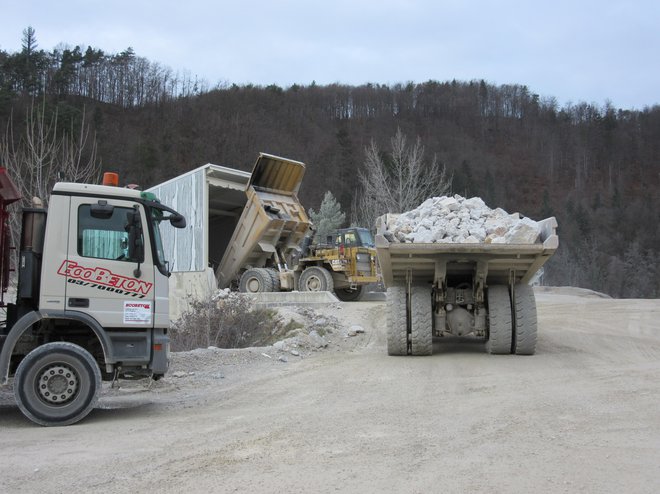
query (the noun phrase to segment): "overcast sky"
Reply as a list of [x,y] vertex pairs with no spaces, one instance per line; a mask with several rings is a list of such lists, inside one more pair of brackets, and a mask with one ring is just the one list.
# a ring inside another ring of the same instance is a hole
[[491,0],[252,0],[248,1],[178,0],[143,1],[139,0],[0,0],[0,49],[10,52],[20,51],[22,32],[28,25],[34,27],[39,48],[50,51],[59,44],[90,46],[115,54],[131,46],[139,57],[203,78],[212,86],[218,83],[278,84],[285,87],[295,83],[385,83],[483,79],[494,84],[522,83],[541,96],[556,97],[560,104],[585,102],[603,105],[607,99],[617,108],[641,109],[660,102],[660,0]]

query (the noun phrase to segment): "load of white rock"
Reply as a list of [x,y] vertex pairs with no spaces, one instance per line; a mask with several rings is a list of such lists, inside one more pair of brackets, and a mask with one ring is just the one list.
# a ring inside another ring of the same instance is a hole
[[459,195],[430,198],[415,209],[398,215],[389,214],[379,218],[378,230],[391,242],[424,243],[488,243],[511,244],[532,244],[539,241],[541,231],[538,223],[517,213],[510,214],[500,208],[490,209],[480,197],[465,198]]

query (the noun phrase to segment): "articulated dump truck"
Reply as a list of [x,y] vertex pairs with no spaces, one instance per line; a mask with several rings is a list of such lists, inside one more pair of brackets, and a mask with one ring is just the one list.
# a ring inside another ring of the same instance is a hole
[[541,240],[533,244],[473,243],[401,243],[388,241],[384,235],[382,219],[377,223],[376,248],[383,278],[387,291],[387,346],[389,355],[431,355],[433,351],[433,338],[447,335],[476,337],[485,340],[488,353],[530,355],[535,352],[537,337],[536,305],[533,290],[529,283],[537,272],[558,248],[557,221],[553,216],[539,222]]

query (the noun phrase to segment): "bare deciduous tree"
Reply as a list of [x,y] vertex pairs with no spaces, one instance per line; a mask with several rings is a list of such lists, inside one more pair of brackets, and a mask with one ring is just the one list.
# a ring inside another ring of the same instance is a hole
[[[90,138],[90,131],[86,121],[84,109],[81,116],[79,128],[71,128],[64,132],[58,130],[58,116],[56,112],[49,117],[46,116],[45,99],[39,107],[33,101],[26,119],[25,130],[17,141],[14,137],[14,131],[11,118],[4,135],[0,140],[0,163],[7,168],[12,179],[22,196],[21,205],[27,207],[32,206],[32,198],[36,196],[46,205],[53,185],[57,181],[97,183],[100,175],[100,165],[96,157],[96,138]],[[17,213],[11,216],[12,245],[18,246],[21,218]]]
[[84,109],[80,119],[80,128],[71,128],[64,132],[58,130],[58,115],[56,110],[49,118],[46,114],[45,99],[39,107],[33,101],[27,116],[24,133],[16,142],[11,118],[5,134],[0,141],[0,158],[10,173],[25,201],[29,203],[32,197],[36,196],[46,203],[54,182],[64,180],[74,182],[97,182],[100,174],[100,165],[96,156],[97,150],[96,139],[91,137]]
[[377,217],[386,213],[400,213],[413,209],[430,197],[446,194],[451,190],[451,177],[447,174],[445,166],[439,164],[435,156],[429,163],[424,160],[425,150],[419,137],[412,146],[408,144],[406,137],[399,128],[396,134],[391,140],[392,151],[383,156],[373,139],[365,151],[365,160],[363,169],[359,171],[359,186],[352,207],[352,224],[370,227],[373,226]]

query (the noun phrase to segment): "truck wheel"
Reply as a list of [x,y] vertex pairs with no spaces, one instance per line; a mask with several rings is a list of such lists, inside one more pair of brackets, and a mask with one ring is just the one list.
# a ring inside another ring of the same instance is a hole
[[511,353],[512,336],[512,321],[511,300],[507,286],[498,285],[488,287],[488,295],[489,338],[486,344],[487,351],[492,354],[507,354]]
[[267,268],[268,273],[271,278],[272,282],[272,291],[279,292],[281,289],[281,283],[279,273],[276,269],[269,268],[268,270]]
[[410,313],[411,323],[411,355],[422,356],[432,355],[433,351],[432,308],[432,300],[430,287],[420,286],[413,286],[411,294],[411,309]]
[[305,269],[300,277],[299,282],[300,291],[314,292],[327,291],[333,291],[334,285],[331,274],[324,268],[316,266],[312,266]]
[[515,319],[514,350],[515,354],[522,355],[534,355],[537,339],[537,318],[535,297],[532,286],[518,283],[515,287],[515,292],[514,315]]
[[269,292],[273,291],[273,281],[267,269],[261,268],[252,268],[245,271],[241,276],[239,284],[239,292],[250,293]]
[[340,300],[345,301],[355,301],[359,299],[361,295],[363,290],[363,286],[358,286],[354,289],[347,288],[335,289],[335,293]]
[[401,286],[395,286],[387,289],[387,347],[389,355],[408,355],[408,350],[407,311],[407,296],[405,287]]
[[72,424],[84,418],[95,407],[101,387],[101,372],[92,355],[80,346],[66,342],[53,342],[41,346],[31,351],[20,363],[16,372],[14,386],[15,399],[22,413],[33,422],[45,426],[63,426]]

